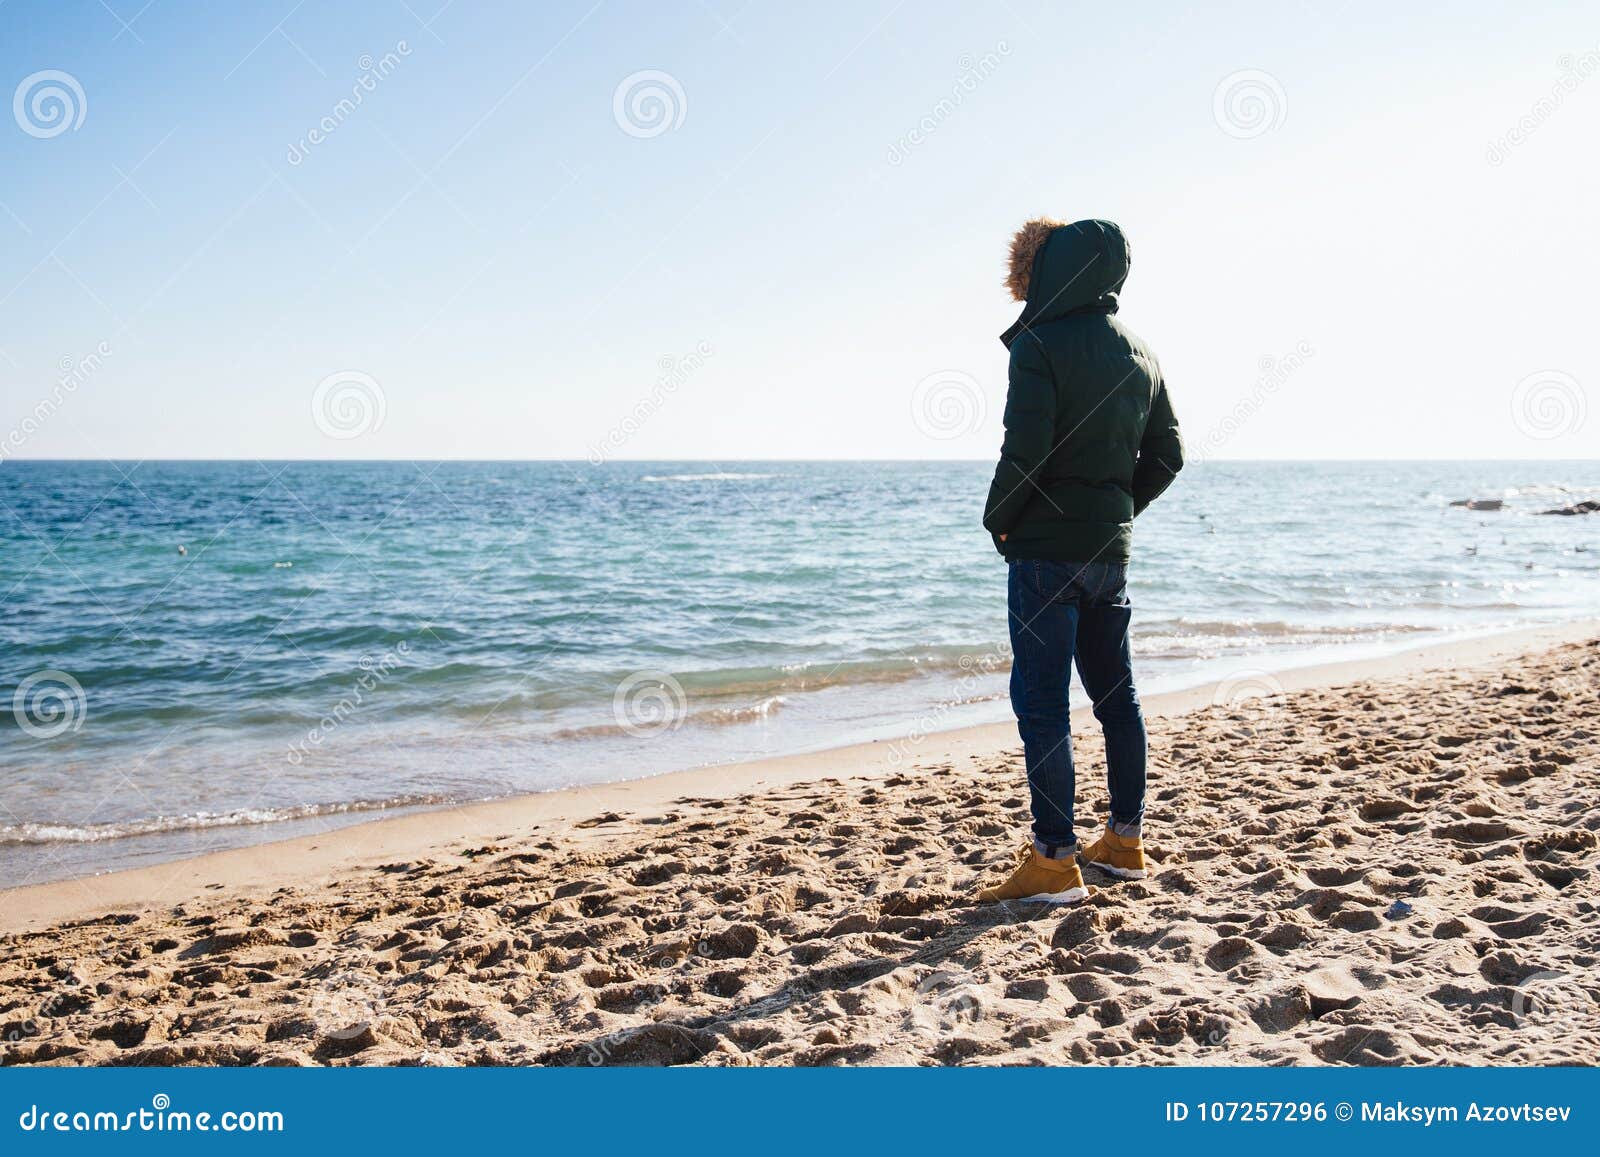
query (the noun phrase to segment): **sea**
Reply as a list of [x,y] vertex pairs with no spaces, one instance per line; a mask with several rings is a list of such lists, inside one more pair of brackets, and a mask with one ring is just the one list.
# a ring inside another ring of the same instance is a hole
[[[0,888],[89,875],[327,829],[392,814],[872,741],[914,746],[933,731],[1007,719],[1006,568],[979,525],[990,462],[151,462],[10,460],[0,464]],[[1270,689],[1276,670],[1600,614],[1600,513],[1563,517],[1541,513],[1600,497],[1600,462],[1221,462],[1193,464],[1137,523],[1131,575],[1137,677],[1144,694],[1222,680]]]

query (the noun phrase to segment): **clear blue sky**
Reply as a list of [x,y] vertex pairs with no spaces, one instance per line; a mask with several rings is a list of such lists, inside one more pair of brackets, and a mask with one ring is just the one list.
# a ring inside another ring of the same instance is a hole
[[[1122,315],[1158,349],[1190,441],[1221,457],[1591,457],[1600,440],[1600,357],[1592,335],[1600,236],[1600,23],[1586,4],[1425,5],[914,3],[490,3],[396,0],[336,4],[11,0],[0,6],[0,93],[23,101],[0,119],[0,432],[23,430],[9,457],[586,457],[599,445],[616,457],[987,457],[997,449],[1006,364],[996,335],[1015,313],[999,285],[1007,234],[1026,215],[1109,216],[1125,225],[1135,257]],[[313,410],[320,381],[356,371],[360,435],[331,438]],[[666,74],[667,123],[615,108],[619,84],[646,69]],[[66,127],[16,90],[46,69],[70,75]],[[394,63],[351,110],[338,107],[387,53]],[[1261,365],[1299,350],[1294,368],[1263,390]],[[81,380],[38,418],[65,365]],[[1265,106],[1218,104],[1225,80]],[[296,149],[328,117],[325,140]]]

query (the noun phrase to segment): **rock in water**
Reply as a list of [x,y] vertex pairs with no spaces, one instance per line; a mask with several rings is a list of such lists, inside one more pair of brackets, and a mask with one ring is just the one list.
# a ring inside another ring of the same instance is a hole
[[1542,515],[1555,515],[1570,516],[1600,512],[1600,501],[1585,500],[1566,507],[1539,512]]
[[1504,509],[1505,503],[1503,499],[1471,499],[1469,500],[1457,500],[1450,503],[1451,507],[1464,507],[1469,510],[1482,511],[1496,511]]

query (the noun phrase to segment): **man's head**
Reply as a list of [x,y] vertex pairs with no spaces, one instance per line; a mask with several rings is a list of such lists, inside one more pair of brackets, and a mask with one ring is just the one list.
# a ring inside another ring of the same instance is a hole
[[1075,313],[1092,311],[1109,314],[1118,311],[1118,296],[1128,275],[1131,257],[1126,239],[1117,224],[1098,218],[1066,223],[1042,216],[1027,222],[1013,235],[1006,286],[1016,300],[1025,302],[1020,318],[1000,338],[1008,346],[1021,330]]

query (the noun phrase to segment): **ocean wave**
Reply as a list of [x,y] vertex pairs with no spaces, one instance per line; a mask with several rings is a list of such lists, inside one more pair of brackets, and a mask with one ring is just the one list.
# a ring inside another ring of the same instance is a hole
[[701,713],[699,717],[702,722],[717,725],[733,724],[756,721],[767,718],[779,711],[787,701],[781,696],[774,695],[762,699],[754,703],[725,707],[714,708]]
[[775,478],[774,474],[764,473],[713,472],[694,474],[651,475],[642,476],[638,481],[648,483],[675,482],[727,481],[760,480]]
[[853,685],[902,682],[940,674],[955,674],[1008,667],[1008,652],[997,646],[958,646],[944,645],[917,648],[898,655],[846,660],[810,660],[769,667],[739,667],[675,673],[691,699],[714,699],[738,697],[751,700]]
[[[781,710],[787,702],[783,696],[772,695],[751,703],[686,710],[676,725],[723,726],[754,722],[769,718]],[[546,738],[561,740],[600,738],[626,734],[638,734],[639,728],[635,725],[616,722],[559,728],[547,734]]]
[[449,797],[431,794],[402,796],[386,800],[370,800],[276,808],[247,808],[218,813],[198,812],[174,816],[162,816],[119,822],[80,825],[46,822],[28,822],[0,825],[0,846],[37,845],[63,843],[94,843],[148,835],[217,828],[253,826],[334,815],[388,810],[398,808],[433,806],[453,802]]
[[1525,497],[1534,498],[1581,496],[1595,493],[1594,487],[1577,486],[1556,482],[1532,484],[1508,488],[1504,493],[1507,498]]
[[1333,638],[1429,632],[1435,628],[1411,624],[1363,624],[1325,625],[1279,621],[1219,620],[1179,619],[1150,623],[1141,631],[1135,631],[1135,637],[1155,635],[1181,638],[1185,637],[1298,639]]
[[[814,659],[763,666],[735,666],[695,670],[665,668],[682,690],[680,725],[718,726],[764,719],[814,693],[933,680],[949,685],[961,683],[960,696],[986,697],[984,680],[1003,678],[1010,669],[1010,649],[1001,642],[982,644],[927,644],[896,654],[844,659]],[[1135,630],[1134,651],[1141,659],[1198,658],[1228,649],[1313,647],[1432,633],[1436,627],[1405,623],[1325,625],[1267,621],[1180,619],[1150,622]],[[481,719],[486,709],[507,726],[544,719],[551,727],[541,733],[552,739],[586,738],[628,731],[611,720],[570,722],[609,700],[625,672],[615,672],[563,687],[520,688],[508,694],[468,695],[453,703],[431,699],[389,712],[393,716],[420,714]]]

